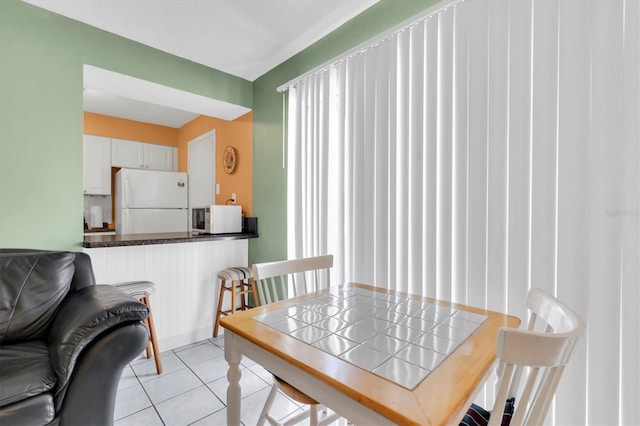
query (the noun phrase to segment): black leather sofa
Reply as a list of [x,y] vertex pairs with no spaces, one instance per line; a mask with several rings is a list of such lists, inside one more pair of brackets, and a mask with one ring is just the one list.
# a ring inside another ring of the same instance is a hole
[[145,305],[111,285],[96,285],[89,256],[83,253],[43,251],[22,249],[0,249],[0,425],[112,425],[116,392],[123,368],[146,348],[149,332],[142,322],[150,313]]

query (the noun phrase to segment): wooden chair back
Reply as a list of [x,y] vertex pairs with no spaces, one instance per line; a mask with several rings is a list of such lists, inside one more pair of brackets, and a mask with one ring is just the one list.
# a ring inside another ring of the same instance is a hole
[[[333,266],[333,255],[315,257],[256,264],[252,265],[253,275],[253,280],[258,299],[258,305],[263,305],[326,288],[330,285],[330,270]],[[337,413],[332,413],[319,422],[318,415],[318,402],[308,396],[279,377],[274,376],[274,384],[262,410],[257,425],[261,426],[267,421],[272,425],[283,425],[270,414],[271,407],[279,390],[295,401],[309,406],[306,410],[293,417],[289,418],[285,424],[297,424],[301,419],[309,418],[310,425],[330,424],[340,417]]]
[[258,305],[268,304],[291,297],[326,288],[330,285],[330,270],[333,265],[333,255],[326,255],[299,259],[278,261],[253,265],[253,276],[258,298]]

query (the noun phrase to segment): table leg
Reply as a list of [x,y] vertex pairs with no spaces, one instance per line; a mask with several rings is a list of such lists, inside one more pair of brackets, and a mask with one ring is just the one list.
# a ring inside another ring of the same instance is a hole
[[241,389],[240,384],[241,372],[239,367],[242,356],[237,350],[236,345],[236,336],[226,329],[224,334],[225,344],[225,358],[229,365],[227,376],[228,381],[227,396],[227,425],[234,426],[239,426],[241,419]]

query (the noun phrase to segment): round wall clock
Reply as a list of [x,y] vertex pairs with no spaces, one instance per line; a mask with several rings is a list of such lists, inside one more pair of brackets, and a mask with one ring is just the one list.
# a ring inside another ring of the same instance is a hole
[[233,173],[236,163],[236,152],[234,148],[230,146],[227,146],[224,151],[223,157],[223,161],[224,171],[228,174]]

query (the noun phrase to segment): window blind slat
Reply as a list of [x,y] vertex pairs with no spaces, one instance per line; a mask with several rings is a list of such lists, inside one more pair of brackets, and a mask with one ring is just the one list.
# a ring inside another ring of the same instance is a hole
[[620,317],[620,305],[621,219],[610,212],[621,209],[621,146],[623,122],[622,117],[622,32],[623,2],[610,2],[594,1],[592,5],[591,30],[592,59],[591,64],[591,131],[589,185],[590,212],[589,259],[589,327],[587,334],[589,360],[587,382],[599,385],[589,387],[589,400],[600,402],[588,406],[587,421],[594,424],[619,423],[619,412],[613,412],[609,407],[619,407],[619,378],[617,372],[620,368],[620,326],[612,327],[611,320]]
[[398,64],[399,58],[399,51],[396,38],[391,39],[389,71],[389,88],[388,99],[389,103],[388,118],[388,133],[386,139],[382,138],[380,142],[388,144],[387,157],[387,168],[389,184],[389,189],[388,198],[389,204],[385,206],[386,211],[388,218],[387,233],[379,236],[379,244],[383,245],[387,245],[387,255],[388,275],[385,283],[394,289],[397,278],[397,263],[395,245],[395,227],[397,211],[396,208],[397,199],[396,195],[397,175],[397,150],[402,141],[397,138],[397,131],[398,125],[396,111],[399,96],[397,83],[399,76]]
[[423,189],[425,200],[424,204],[425,212],[425,239],[424,243],[426,256],[424,268],[426,272],[424,278],[425,294],[437,295],[436,255],[437,249],[437,138],[437,81],[438,20],[433,18],[426,21],[426,38],[425,47],[426,51],[425,102],[425,132],[426,138],[425,145],[425,174],[423,179],[424,185]]
[[[590,3],[579,0],[559,2],[558,69],[558,137],[561,142],[558,147],[558,211],[557,296],[571,304],[572,308],[587,318],[588,306],[588,292],[584,290],[589,280],[588,273],[589,256],[588,239],[588,183],[590,132],[589,126],[585,125],[590,119],[590,74],[584,71],[590,69],[590,43],[584,42],[590,38]],[[586,424],[587,400],[587,381],[585,372],[587,368],[586,340],[582,340],[556,391],[556,424]]]
[[408,275],[409,208],[409,177],[410,151],[409,147],[410,105],[411,94],[410,77],[411,41],[410,30],[401,32],[397,36],[397,47],[396,80],[397,88],[394,112],[396,125],[395,130],[396,143],[393,155],[394,167],[395,172],[391,172],[392,180],[395,176],[395,199],[390,210],[391,225],[394,231],[390,242],[393,248],[395,272],[390,278],[396,281],[396,285],[400,291],[409,291]]
[[532,106],[532,143],[531,222],[531,285],[554,294],[556,285],[555,269],[556,265],[555,255],[556,227],[556,179],[557,123],[558,118],[557,105],[558,40],[558,0],[552,0],[547,2],[534,2],[534,30],[533,55],[532,60],[534,64],[532,91],[535,95]]
[[375,260],[372,266],[374,282],[378,283],[389,289],[392,284],[389,274],[388,246],[389,224],[389,200],[391,189],[389,182],[389,168],[388,168],[390,144],[385,143],[389,138],[390,128],[389,124],[390,110],[391,75],[395,67],[394,42],[387,40],[380,45],[378,59],[376,66],[377,70],[374,125],[376,130],[373,141],[375,153],[375,171],[374,175],[375,187],[374,211],[371,215],[374,219],[374,238]]
[[358,121],[357,100],[355,94],[358,86],[357,81],[357,63],[353,58],[347,61],[347,65],[346,86],[344,94],[346,103],[345,110],[345,140],[344,153],[345,162],[344,201],[345,210],[344,212],[345,222],[344,226],[345,248],[345,271],[346,277],[351,277],[355,276],[355,270],[359,267],[358,260],[356,232],[358,224],[354,210],[355,206],[353,200],[355,196],[354,182],[356,171],[354,168],[355,154],[355,150],[354,137],[357,132]]
[[[288,141],[297,141],[302,139],[301,106],[300,96],[299,92],[303,89],[299,86],[290,90],[289,94],[288,117],[289,128],[287,137]],[[298,212],[297,206],[289,202],[287,208],[288,222],[287,220],[288,249],[289,253],[301,252],[303,241],[299,241],[294,236],[299,234],[301,216]],[[294,197],[299,200],[300,195],[298,191],[299,171],[295,166],[298,160],[297,154],[299,150],[298,144],[289,142],[288,147],[287,165],[288,171],[287,187],[288,197]]]
[[390,89],[390,64],[394,63],[391,54],[394,44],[388,40],[380,45],[375,64],[376,72],[375,100],[371,101],[375,104],[373,124],[375,131],[372,150],[375,152],[373,181],[375,186],[372,217],[374,221],[373,228],[373,234],[374,264],[372,268],[374,282],[380,283],[382,287],[390,288],[391,282],[389,274],[388,249],[389,221],[389,197],[390,193],[389,182],[389,171],[388,164],[390,146],[384,142],[389,139]]
[[436,220],[437,224],[436,271],[437,288],[436,297],[451,301],[452,227],[452,142],[453,102],[452,98],[453,50],[453,11],[449,9],[438,14],[438,43],[437,58],[438,62],[437,95],[438,102],[437,107],[437,185],[436,192],[437,213]]
[[487,307],[486,256],[487,239],[486,234],[487,212],[487,139],[488,69],[488,10],[486,2],[471,2],[467,4],[471,17],[468,36],[469,40],[468,56],[469,70],[468,120],[469,124],[469,140],[468,227],[469,231],[468,246],[468,300],[472,305]]
[[[376,91],[377,69],[378,57],[380,53],[379,49],[374,49],[366,58],[363,85],[364,94],[363,139],[361,160],[363,164],[361,193],[363,198],[363,203],[360,216],[362,224],[361,252],[366,262],[375,256],[375,234],[369,231],[374,227],[374,215],[369,213],[375,211],[375,198],[376,194],[375,177],[375,156],[376,152],[373,142],[375,137]],[[374,278],[373,269],[365,265],[360,275],[369,280]]]
[[407,158],[408,162],[408,242],[407,265],[409,273],[408,278],[408,291],[412,293],[422,292],[422,282],[424,275],[422,259],[423,255],[422,251],[423,231],[425,224],[422,219],[423,197],[423,175],[425,171],[423,165],[424,152],[426,148],[424,142],[424,97],[425,75],[424,63],[425,45],[425,26],[423,22],[411,28],[409,32],[410,40],[410,68],[409,85],[410,89],[409,112],[409,150]]
[[453,31],[454,35],[453,46],[453,67],[452,96],[453,100],[452,141],[452,214],[452,300],[461,303],[467,303],[468,278],[467,273],[467,246],[468,234],[467,225],[468,209],[467,205],[468,191],[468,179],[468,109],[468,35],[469,19],[468,8],[454,6],[453,11]]
[[[531,110],[532,98],[531,83],[532,67],[530,46],[532,42],[532,4],[527,2],[511,2],[509,13],[509,81],[508,162],[508,222],[507,307],[517,306],[527,297],[530,273],[530,181],[531,175],[530,164],[532,146],[531,141]],[[519,283],[519,285],[509,285],[512,283]]]
[[640,251],[640,184],[640,119],[640,3],[636,1],[626,1],[624,13],[624,65],[623,72],[624,96],[622,172],[623,209],[627,213],[622,223],[621,308],[621,345],[620,349],[621,357],[620,385],[621,395],[620,407],[628,407],[622,411],[621,424],[634,424],[640,416],[640,404],[634,401],[634,393],[638,392],[638,385],[640,381],[640,365],[637,361],[640,353],[640,328],[636,326],[640,321],[640,312],[637,308],[640,303],[640,263],[637,256]]
[[328,224],[329,191],[328,180],[328,168],[330,160],[329,153],[330,122],[329,118],[331,109],[330,86],[331,82],[330,73],[324,73],[322,77],[322,85],[320,91],[320,95],[322,98],[322,114],[320,120],[320,142],[317,148],[318,155],[320,156],[317,174],[319,179],[317,188],[316,197],[318,201],[317,211],[315,213],[317,216],[317,223],[315,227],[315,231],[317,235],[317,241],[314,247],[314,252],[322,253],[326,253],[328,249],[327,241],[328,237],[326,231]]
[[487,165],[488,170],[487,187],[487,281],[488,307],[491,309],[504,311],[508,309],[506,305],[506,270],[508,261],[507,240],[508,218],[507,214],[508,192],[508,87],[508,2],[501,0],[489,1],[488,100],[488,142]]
[[[345,187],[345,148],[347,144],[345,140],[345,122],[343,118],[346,114],[345,104],[346,78],[346,63],[342,62],[334,67],[331,71],[331,79],[330,96],[332,109],[330,113],[330,139],[329,154],[331,159],[328,166],[329,184],[328,190],[329,220],[331,227],[326,230],[328,241],[328,251],[334,255],[334,276],[343,280],[346,275],[345,264],[347,257],[345,250],[345,225],[344,221],[345,201],[344,197],[335,196],[337,192]],[[293,259],[313,255],[299,252],[295,253],[289,252],[289,258]],[[294,206],[300,214],[304,214],[297,205],[297,200],[289,198],[289,204]],[[294,235],[293,238],[301,239],[301,235]],[[289,179],[293,176],[290,170]]]

